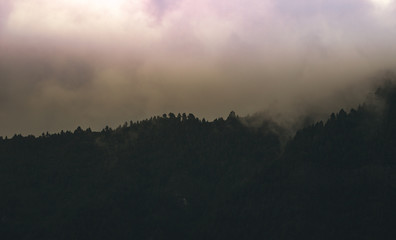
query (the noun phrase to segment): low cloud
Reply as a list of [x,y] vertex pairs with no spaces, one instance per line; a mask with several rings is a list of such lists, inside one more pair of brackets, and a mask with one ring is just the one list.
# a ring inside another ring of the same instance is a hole
[[241,116],[261,112],[286,122],[298,119],[303,115],[310,115],[317,119],[325,117],[332,111],[355,106],[363,101],[372,88],[372,77],[385,69],[394,69],[396,65],[396,52],[393,41],[396,37],[394,3],[386,9],[379,9],[370,1],[321,1],[305,0],[295,4],[285,1],[243,1],[239,0],[223,1],[162,0],[138,1],[76,1],[19,0],[11,2],[3,0],[0,5],[0,122],[3,126],[0,135],[26,134],[75,129],[79,125],[99,130],[106,125],[114,126],[128,120],[137,120],[169,112],[191,112],[200,117],[211,119],[221,116],[226,117],[232,109]]

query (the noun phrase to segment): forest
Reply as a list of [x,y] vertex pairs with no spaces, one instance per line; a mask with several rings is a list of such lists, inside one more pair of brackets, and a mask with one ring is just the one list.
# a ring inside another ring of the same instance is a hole
[[375,94],[380,103],[375,104],[363,103],[355,109],[334,113],[326,120],[304,126],[293,135],[285,138],[283,128],[270,120],[263,120],[259,126],[249,126],[249,117],[239,117],[232,111],[226,119],[220,118],[211,121],[197,118],[192,114],[166,114],[137,122],[127,122],[115,129],[106,126],[101,132],[78,127],[76,130],[38,136],[24,136],[16,134],[12,138],[0,137],[0,239],[393,239],[396,233],[396,86],[390,83],[376,90]]

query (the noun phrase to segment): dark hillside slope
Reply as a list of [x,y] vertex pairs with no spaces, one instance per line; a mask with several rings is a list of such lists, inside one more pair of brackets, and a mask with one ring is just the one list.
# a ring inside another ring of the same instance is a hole
[[261,127],[249,128],[232,112],[226,120],[218,119],[211,122],[197,119],[194,115],[166,115],[135,123],[125,124],[114,130],[107,127],[101,132],[78,129],[73,133],[69,132],[38,137],[15,136],[11,139],[0,139],[0,235],[2,239],[393,239],[396,219],[396,126],[396,90],[391,84],[378,90],[377,95],[384,100],[382,107],[364,105],[348,113],[343,110],[331,116],[325,123],[320,122],[302,129],[281,149],[280,139],[285,139],[272,131],[274,123],[264,122]]
[[[2,141],[0,145],[0,192],[1,235],[9,239],[108,239],[113,238],[132,239],[152,239],[221,237],[229,232],[228,226],[236,227],[240,222],[239,215],[245,214],[246,226],[255,220],[250,215],[256,213],[251,206],[247,214],[239,205],[254,176],[258,174],[262,168],[267,168],[280,153],[280,146],[277,136],[269,131],[264,124],[261,128],[251,129],[241,124],[232,113],[227,120],[219,119],[212,122],[201,121],[192,115],[178,115],[170,114],[137,123],[126,124],[115,130],[107,128],[100,132],[83,131],[79,128],[73,133],[65,133],[43,136],[39,138],[16,136],[11,139]],[[234,231],[241,235],[245,227],[241,226]],[[223,218],[229,221],[225,226]]]
[[[383,106],[375,108],[365,105],[346,113],[343,109],[337,114],[332,114],[330,118],[326,123],[320,122],[299,131],[293,140],[289,142],[281,162],[281,167],[285,172],[285,185],[294,187],[295,197],[294,201],[304,212],[300,215],[302,226],[300,230],[303,234],[309,233],[317,238],[324,239],[323,232],[327,239],[341,238],[350,239],[390,239],[396,233],[394,229],[396,218],[396,141],[396,113],[396,88],[390,86],[377,90],[377,96],[383,99]],[[382,109],[379,113],[378,109]]]

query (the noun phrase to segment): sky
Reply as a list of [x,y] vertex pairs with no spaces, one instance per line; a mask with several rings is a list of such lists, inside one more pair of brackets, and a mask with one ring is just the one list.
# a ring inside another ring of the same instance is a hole
[[231,110],[242,116],[261,112],[286,122],[307,114],[327,115],[342,108],[348,109],[364,101],[375,80],[396,67],[396,0],[301,0],[297,1],[275,0],[71,0],[0,0],[0,135],[53,133],[62,130],[73,130],[78,126],[100,130],[106,125],[116,127],[126,121],[135,121],[166,113],[187,112],[208,120],[227,116]]

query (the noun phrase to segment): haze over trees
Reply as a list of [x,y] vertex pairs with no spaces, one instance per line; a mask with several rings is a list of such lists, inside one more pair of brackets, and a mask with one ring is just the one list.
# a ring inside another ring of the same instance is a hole
[[225,119],[220,118],[210,122],[196,117],[192,114],[166,114],[138,122],[129,122],[115,129],[105,127],[100,133],[78,127],[74,132],[63,132],[55,134],[44,134],[40,137],[16,135],[9,139],[0,139],[0,235],[2,239],[363,239],[389,239],[395,234],[394,225],[396,218],[396,89],[392,83],[376,90],[376,95],[381,101],[381,105],[364,104],[355,109],[331,114],[328,120],[315,123],[304,127],[285,143],[282,128],[270,120],[264,120],[260,126],[248,126],[249,119],[239,117],[233,112]]

